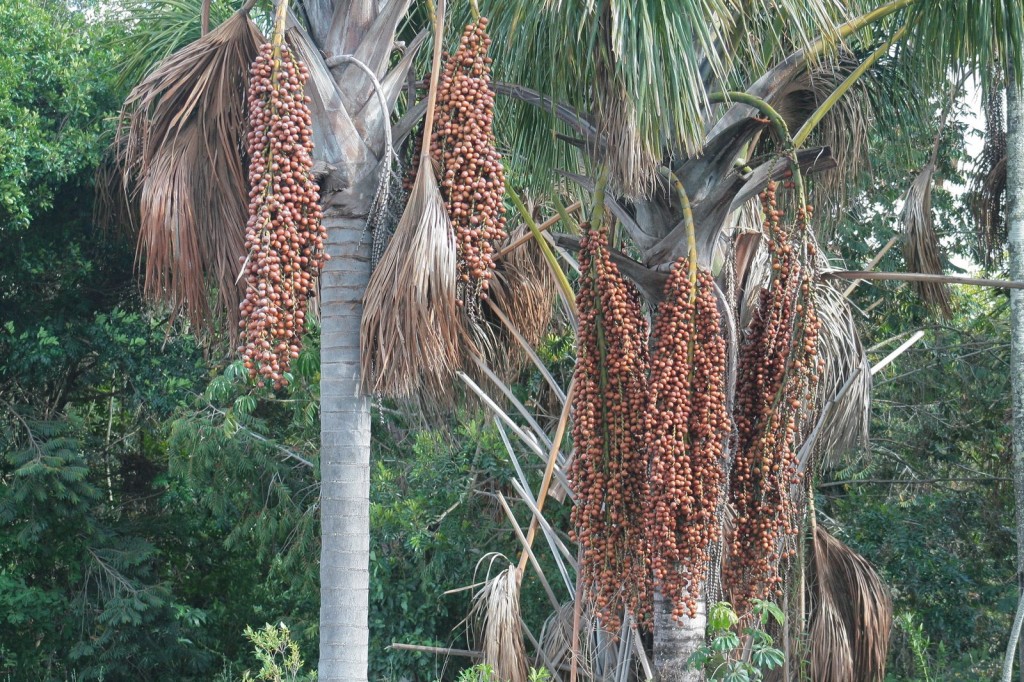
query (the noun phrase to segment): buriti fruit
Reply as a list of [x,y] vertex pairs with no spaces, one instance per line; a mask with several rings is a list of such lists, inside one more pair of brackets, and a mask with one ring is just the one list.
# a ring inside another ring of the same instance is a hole
[[241,305],[241,353],[248,372],[262,386],[270,384],[277,388],[284,386],[291,360],[298,357],[309,298],[314,289],[316,277],[327,259],[324,249],[325,230],[322,224],[318,188],[312,176],[312,120],[302,88],[309,75],[306,66],[294,59],[286,45],[282,45],[276,59],[270,43],[264,44],[252,66],[248,98],[250,129],[248,136],[250,199],[245,243],[248,254],[244,259],[245,297]]
[[651,581],[645,534],[645,502],[648,490],[647,463],[642,451],[645,407],[647,402],[647,326],[636,289],[624,279],[610,259],[607,228],[588,229],[585,225],[580,250],[580,288],[577,300],[579,315],[573,408],[575,456],[569,477],[576,496],[572,514],[574,529],[573,538],[581,547],[579,586],[592,595],[603,628],[616,633],[626,611],[642,624],[649,618],[651,606]]

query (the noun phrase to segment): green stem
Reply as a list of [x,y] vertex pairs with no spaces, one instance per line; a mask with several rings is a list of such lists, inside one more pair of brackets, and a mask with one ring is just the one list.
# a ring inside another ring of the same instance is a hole
[[708,98],[710,103],[736,102],[748,105],[758,110],[767,117],[782,139],[784,144],[784,154],[789,159],[794,182],[797,192],[799,210],[803,210],[806,205],[806,195],[796,152],[797,147],[789,132],[788,127],[781,115],[770,105],[764,100],[748,93],[735,91],[721,91],[710,94]]
[[[579,226],[569,213],[569,209],[563,205],[558,196],[551,197],[560,220],[568,231],[572,233],[577,233],[579,230]],[[578,206],[581,204],[575,204]]]
[[804,143],[814,129],[841,98],[846,94],[865,72],[890,50],[893,44],[900,40],[907,30],[908,26],[904,25],[884,44],[877,49],[848,76],[809,117],[793,137],[794,146],[799,147]]
[[604,202],[609,176],[607,167],[603,167],[600,174],[597,178],[593,195],[593,204],[589,221],[592,228],[599,227],[604,217]]
[[[917,0],[892,0],[892,1],[851,20],[838,27],[836,36],[840,39],[845,39],[869,25],[917,2]],[[830,43],[823,38],[820,39],[807,50],[806,59],[821,55]]]
[[720,91],[708,95],[708,101],[712,103],[738,102],[758,109],[772,124],[787,143],[792,146],[792,139],[785,121],[777,111],[763,99],[749,93],[738,91]]
[[696,294],[695,286],[697,278],[697,261],[698,257],[695,233],[695,227],[692,210],[688,196],[682,183],[674,173],[669,168],[662,168],[660,172],[668,178],[676,192],[682,208],[684,223],[687,234],[687,241],[689,254],[688,275],[691,286],[690,303],[694,302]]
[[510,182],[506,181],[506,193],[517,209],[530,230],[542,251],[566,299],[575,314],[576,308],[575,295],[566,276],[550,246],[543,236],[532,216],[512,186]]

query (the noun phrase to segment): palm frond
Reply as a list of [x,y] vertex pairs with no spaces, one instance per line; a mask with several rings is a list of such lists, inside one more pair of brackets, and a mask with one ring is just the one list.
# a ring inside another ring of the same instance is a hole
[[984,146],[971,183],[970,204],[974,220],[979,252],[986,264],[990,265],[1000,260],[1007,239],[1006,206],[1006,136],[1003,91],[992,87],[985,97],[985,137]]
[[[133,89],[123,107],[114,144],[118,166],[127,196],[139,201],[139,253],[145,257],[145,294],[152,300],[168,304],[174,313],[183,313],[201,329],[226,316],[232,333],[236,331],[241,290],[236,281],[242,254],[248,190],[245,138],[247,123],[246,95],[249,67],[263,39],[252,22],[239,12],[202,38],[164,60],[145,80]],[[216,289],[214,304],[209,303],[211,285]]]
[[[118,86],[132,85],[142,80],[152,69],[178,50],[201,37],[201,16],[202,0],[164,0],[156,4],[150,0],[126,0],[115,5],[120,21],[127,29],[122,44],[117,45],[116,54],[122,55],[117,66],[116,82]],[[237,0],[213,0],[210,4],[210,26],[214,28],[229,18],[241,2]]]
[[452,396],[452,378],[459,364],[459,348],[463,335],[456,302],[456,251],[449,218],[427,155],[424,156],[405,210],[385,251],[371,277],[365,295],[361,334],[363,373],[366,390],[375,394],[429,405]]
[[909,48],[906,55],[921,71],[933,74],[935,82],[943,82],[949,73],[970,72],[985,76],[995,70],[1002,75],[1015,74],[1019,80],[1024,72],[1024,15],[1018,0],[918,0],[909,7],[906,21],[912,28],[905,42]]
[[[621,637],[602,628],[599,619],[595,617],[592,606],[585,600],[580,609],[577,655],[577,671],[579,679],[610,682],[621,679],[644,679],[633,660],[624,649],[631,648],[632,633]],[[549,615],[542,628],[539,639],[544,659],[548,661],[567,679],[572,664],[574,617],[575,604],[571,601],[563,604]]]
[[881,682],[884,678],[893,611],[890,594],[877,573],[865,559],[835,538],[818,525],[814,534],[812,559],[808,567],[808,586],[812,608],[809,632],[811,679],[835,682]]
[[[433,414],[453,397],[454,377],[459,365],[460,346],[474,342],[465,327],[465,316],[456,303],[456,248],[453,230],[429,154],[420,155],[419,165],[406,207],[391,239],[367,285],[360,335],[362,378],[366,392],[416,403],[426,414]],[[424,127],[423,146],[429,146],[440,72],[445,3],[441,0],[438,6],[430,85]]]
[[519,600],[519,571],[515,566],[510,565],[495,576],[486,578],[482,587],[473,595],[473,602],[468,619],[479,643],[475,648],[484,652],[484,663],[491,666],[497,679],[512,682],[526,682],[527,664],[523,640]]
[[[507,320],[515,326],[515,330],[530,347],[539,348],[552,321],[555,294],[557,285],[542,252],[535,242],[531,240],[510,251],[498,260],[488,292],[488,298]],[[484,307],[484,321],[490,337],[486,361],[501,377],[514,378],[529,359],[514,334],[497,316],[489,317],[490,307]],[[511,244],[529,232],[525,224],[509,231],[505,244]]]
[[816,309],[821,325],[819,335],[818,356],[825,363],[818,380],[817,422],[812,433],[804,437],[808,440],[813,439],[808,457],[813,457],[817,465],[826,469],[836,468],[844,454],[859,444],[867,446],[870,417],[871,374],[869,363],[854,322],[850,306],[846,298],[832,285],[821,282],[816,287]]
[[[739,61],[727,58],[749,34],[737,24],[741,18],[755,25],[767,16],[779,23],[778,34],[792,36],[788,44],[777,43],[767,50],[766,63],[776,63],[792,50],[808,46],[819,36],[833,36],[837,22],[846,15],[842,5],[828,0],[736,3],[723,0],[660,0],[589,2],[514,0],[483,7],[490,16],[496,79],[536,89],[590,117],[598,132],[606,137],[604,147],[621,190],[627,195],[652,190],[654,169],[646,166],[662,162],[664,152],[694,154],[703,146],[708,88],[741,79]],[[574,160],[566,145],[555,144],[555,133],[563,132],[552,113],[535,112],[516,121],[520,124],[511,157],[528,165],[530,175],[544,179],[551,168]],[[578,167],[560,166],[576,173]]]
[[[901,216],[904,227],[904,237],[903,250],[908,271],[928,274],[942,274],[943,270],[938,237],[934,229],[931,196],[934,175],[936,168],[935,162],[926,165],[917,176],[908,190]],[[923,301],[948,319],[951,314],[951,297],[948,285],[928,282],[915,282],[913,286]]]

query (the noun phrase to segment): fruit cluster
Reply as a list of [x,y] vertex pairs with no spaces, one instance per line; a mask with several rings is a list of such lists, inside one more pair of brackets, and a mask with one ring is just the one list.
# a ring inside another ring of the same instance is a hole
[[309,75],[306,66],[294,58],[286,46],[281,46],[277,55],[270,43],[264,44],[252,66],[248,97],[251,130],[248,134],[250,200],[245,242],[248,253],[242,266],[247,289],[241,307],[241,353],[248,371],[261,387],[271,383],[277,389],[287,384],[286,372],[299,351],[309,296],[314,295],[315,280],[328,257],[324,251],[325,231],[321,219],[318,188],[312,176],[312,120],[302,88]]
[[624,279],[610,259],[607,228],[588,229],[585,225],[579,256],[581,285],[577,300],[579,318],[573,402],[573,437],[576,453],[569,476],[576,498],[572,513],[575,540],[582,550],[579,586],[591,594],[603,628],[612,632],[618,631],[624,613],[629,613],[641,624],[650,617],[651,584],[645,527],[645,501],[648,495],[647,462],[643,452],[644,413],[647,403],[647,326],[636,289]]
[[814,310],[813,273],[809,265],[815,250],[806,233],[811,207],[798,209],[795,229],[787,229],[782,220],[786,213],[777,206],[776,183],[770,183],[760,197],[765,218],[764,228],[768,243],[772,272],[769,287],[760,293],[759,307],[740,351],[736,403],[737,452],[732,471],[729,496],[736,512],[736,527],[723,577],[730,589],[738,611],[743,612],[753,598],[768,598],[781,588],[780,563],[794,553],[786,540],[797,532],[796,508],[791,492],[800,482],[796,447],[804,416],[812,401],[812,393],[818,370],[817,339],[820,324]]
[[490,87],[490,59],[487,55],[491,40],[487,34],[487,18],[483,17],[467,25],[455,53],[447,59],[439,83],[436,120],[432,134],[431,154],[440,172],[439,184],[453,226],[458,253],[460,299],[466,301],[475,296],[486,297],[486,290],[493,273],[495,244],[506,237],[503,201],[505,182],[501,157],[496,148],[493,130],[494,110],[494,93]]
[[661,592],[672,602],[674,617],[694,616],[710,562],[710,550],[720,539],[719,513],[724,502],[725,448],[732,431],[725,391],[727,358],[712,274],[705,270],[695,271],[695,282],[690,283],[688,259],[682,258],[674,264],[665,288],[665,300],[659,305],[654,325],[654,348],[651,361],[650,398],[645,427],[646,448],[650,461],[650,496],[647,529],[654,578]]

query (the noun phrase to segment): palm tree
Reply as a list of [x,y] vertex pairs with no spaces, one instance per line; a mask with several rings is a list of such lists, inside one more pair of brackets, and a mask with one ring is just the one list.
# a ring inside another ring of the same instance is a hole
[[[1011,679],[1014,656],[1024,611],[1024,378],[1021,371],[1024,367],[1024,300],[1018,290],[1011,293],[1011,345],[1014,483],[1014,492],[1018,547],[1016,567],[1021,596],[1004,668],[1003,680]],[[1008,249],[1008,274],[1011,279],[1024,279],[1024,103],[1020,87],[1011,83],[1007,92],[1006,183],[1005,188],[1007,205]]]
[[[555,168],[590,190],[602,168],[612,178],[605,202],[630,239],[640,261],[619,257],[623,270],[655,301],[660,295],[666,267],[687,249],[680,202],[657,175],[662,165],[679,177],[692,205],[699,261],[710,266],[738,211],[772,179],[783,177],[792,160],[807,174],[833,168],[833,188],[850,180],[869,103],[879,105],[869,116],[882,116],[895,97],[861,76],[900,49],[899,70],[917,76],[918,97],[897,98],[901,106],[944,87],[949,67],[1012,63],[1020,74],[1023,26],[1015,1],[956,0],[828,1],[608,0],[598,3],[522,0],[495,3],[491,10],[497,90],[520,101],[507,109],[511,166],[539,191],[552,187]],[[370,274],[370,244],[364,233],[377,191],[391,117],[376,100],[375,79],[389,108],[395,105],[414,55],[414,44],[390,70],[397,26],[405,19],[411,0],[294,0],[288,40],[312,73],[308,84],[330,261],[321,278],[321,610],[319,680],[366,680],[369,536],[368,517],[370,429],[369,403],[361,388],[359,331],[363,297]],[[149,137],[127,138],[129,166],[129,188],[139,192],[149,291],[201,320],[208,319],[207,283],[218,284],[221,308],[231,314],[245,191],[239,149],[244,120],[241,114],[241,75],[256,43],[251,26],[240,14],[168,61],[142,84],[130,101]],[[690,648],[704,637],[700,619],[676,627],[663,617],[656,641],[662,680],[696,679],[683,670]],[[840,395],[850,376],[839,373],[822,390],[825,396]],[[174,99],[201,82],[206,98]],[[217,46],[230,42],[232,63]],[[918,116],[934,116],[927,106],[913,109]],[[152,125],[163,106],[164,127]],[[175,116],[188,101],[188,116]],[[567,144],[551,144],[554,132]]]

